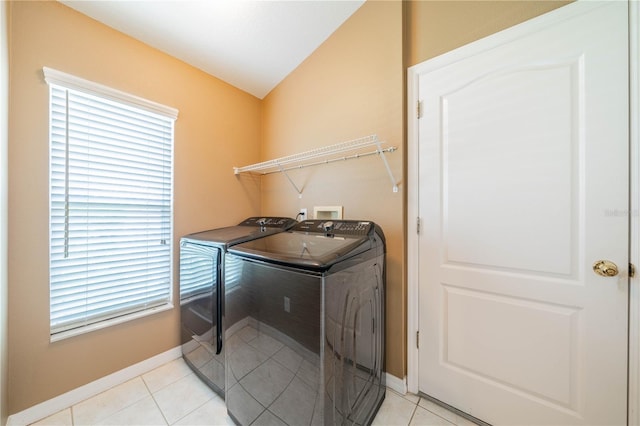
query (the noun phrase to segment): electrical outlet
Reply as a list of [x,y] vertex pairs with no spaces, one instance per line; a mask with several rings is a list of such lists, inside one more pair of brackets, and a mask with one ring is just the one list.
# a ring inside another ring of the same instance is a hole
[[298,216],[300,221],[304,221],[304,220],[308,219],[307,214],[307,208],[300,208]]

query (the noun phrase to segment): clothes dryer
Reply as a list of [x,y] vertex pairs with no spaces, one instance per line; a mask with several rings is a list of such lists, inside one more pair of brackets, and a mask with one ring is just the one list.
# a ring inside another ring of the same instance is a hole
[[239,272],[227,279],[225,289],[225,338],[227,354],[226,375],[226,401],[228,412],[235,422],[242,425],[274,423],[293,425],[370,425],[385,396],[384,350],[385,240],[381,227],[369,221],[336,220],[332,221],[309,220],[298,223],[289,231],[229,247],[225,268]]
[[180,241],[180,286],[181,324],[181,343],[183,358],[198,376],[210,387],[222,396],[225,390],[222,315],[224,289],[224,259],[227,249],[236,244],[285,231],[297,223],[294,219],[278,217],[252,217],[245,220],[238,225],[199,232],[182,237]]

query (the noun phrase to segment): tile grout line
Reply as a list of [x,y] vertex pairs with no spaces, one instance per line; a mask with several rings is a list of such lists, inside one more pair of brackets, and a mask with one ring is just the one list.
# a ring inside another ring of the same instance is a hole
[[[217,395],[212,395],[212,397],[208,399],[201,404],[179,418],[173,423],[169,423],[167,419],[165,417],[165,421],[167,425],[167,426],[171,426],[176,424],[188,416],[192,414],[203,407],[210,402],[215,399]],[[164,413],[163,416],[164,418]]]
[[418,405],[416,404],[415,403],[414,408],[407,424],[407,426],[410,426],[416,413]]
[[[426,407],[421,407],[422,408],[436,416],[455,426],[457,426],[457,419],[456,421],[452,421],[446,418],[440,414],[433,411]],[[418,399],[418,406],[420,406],[419,403],[419,402],[423,400],[424,399],[420,397],[419,401]]]
[[[161,409],[160,410],[164,417],[167,425],[170,426],[174,425],[186,417],[190,415],[204,406],[211,401],[218,397],[219,397],[213,390],[209,389],[208,385],[202,381],[202,380],[198,375],[193,372],[189,372],[189,373],[170,383],[157,390],[156,393],[157,393],[170,386],[188,377],[193,377],[202,383],[207,389],[211,394],[211,396],[200,404],[177,419],[171,424],[168,420]],[[154,393],[151,393],[155,403],[159,406],[158,402],[155,400]]]
[[[112,387],[98,394],[77,403],[69,407],[71,409],[72,419],[72,424],[75,424],[73,413],[73,407],[95,398],[108,392],[112,391],[117,388],[127,383],[129,383],[139,378],[143,383],[148,392],[149,392],[144,381],[141,376],[137,376],[125,382],[118,385]],[[144,397],[128,403],[112,413],[111,413],[103,418],[94,419],[91,425],[95,425],[97,423],[103,422],[113,416],[119,413],[144,399]]]
[[448,424],[452,426],[458,426],[458,421],[452,421],[444,417],[440,414],[433,411],[426,407],[420,406],[420,402],[424,399],[418,395],[416,395],[418,399],[415,402],[408,398],[404,395],[397,392],[392,389],[387,387],[387,392],[391,392],[398,396],[404,400],[414,405],[414,407],[407,426],[409,426],[417,413],[418,408],[423,409],[433,415],[443,420]]
[[[165,414],[159,405],[157,401],[154,396],[154,392],[151,391],[148,384],[144,378],[143,375],[138,376],[141,378],[151,397],[154,403],[154,404],[159,411],[164,420],[165,424],[169,425],[168,419],[167,419]],[[162,389],[161,387],[159,390]]]

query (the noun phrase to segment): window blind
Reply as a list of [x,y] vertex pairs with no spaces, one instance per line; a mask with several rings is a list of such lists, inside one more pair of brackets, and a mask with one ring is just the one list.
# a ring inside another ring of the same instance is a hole
[[173,129],[174,119],[104,97],[50,83],[50,326],[52,335],[165,305],[171,303],[172,277],[172,186]]

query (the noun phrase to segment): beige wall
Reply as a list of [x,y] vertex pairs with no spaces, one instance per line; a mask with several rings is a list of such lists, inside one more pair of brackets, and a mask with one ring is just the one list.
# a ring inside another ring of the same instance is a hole
[[8,106],[9,92],[8,37],[9,33],[8,22],[7,3],[3,1],[0,4],[0,425],[6,424],[8,414],[7,407],[8,338],[7,311],[8,306],[7,255],[7,221],[8,217],[7,200],[8,184],[7,180],[8,148]]
[[[108,28],[56,2],[17,2],[10,4],[11,33],[10,48],[11,96],[10,100],[9,169],[9,394],[8,411],[14,413],[177,346],[179,342],[179,313],[177,309],[54,343],[49,343],[48,256],[48,87],[43,79],[42,67],[46,66],[125,91],[179,109],[179,116],[175,128],[175,185],[174,248],[180,235],[240,221],[243,217],[259,214],[259,187],[254,181],[242,182],[233,175],[231,166],[258,161],[260,100],[179,61]],[[177,271],[177,250],[174,249],[174,271]]]
[[[402,178],[404,148],[403,112],[402,21],[402,4],[399,0],[366,3],[316,51],[263,100],[262,129],[262,160],[292,154],[373,134],[399,150],[387,155],[392,170],[399,183]],[[294,171],[289,174],[299,187],[305,187],[301,199],[283,175],[264,176],[262,196],[263,213],[295,215],[300,207],[306,207],[310,213],[314,206],[339,205],[344,207],[345,218],[371,220],[381,225],[387,238],[387,321],[386,364],[388,372],[398,377],[404,377],[405,349],[404,230],[403,183],[400,192],[393,194],[391,182],[380,158],[374,156]]]
[[426,1],[406,1],[406,25],[405,29],[408,39],[406,65],[411,66],[522,22],[557,8],[572,1],[539,0],[535,1],[519,0],[475,0],[469,1],[445,0],[441,1],[433,0]]

